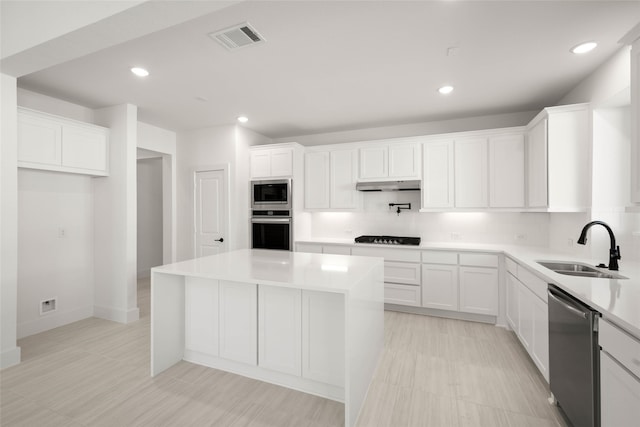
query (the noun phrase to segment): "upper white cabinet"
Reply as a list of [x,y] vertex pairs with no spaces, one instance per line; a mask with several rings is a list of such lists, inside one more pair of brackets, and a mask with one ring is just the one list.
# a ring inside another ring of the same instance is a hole
[[423,170],[422,193],[422,204],[423,208],[454,208],[454,140],[443,139],[445,140],[437,140],[423,144]]
[[305,153],[305,177],[304,184],[305,188],[304,199],[306,209],[354,209],[358,208],[359,194],[356,189],[357,159],[357,149],[318,149],[314,148]]
[[455,140],[454,160],[455,175],[455,206],[461,208],[484,208],[488,206],[488,160],[487,153],[488,148],[487,139],[483,137],[468,137]]
[[640,116],[640,24],[638,24],[624,37],[622,41],[632,46],[631,51],[631,118],[631,156],[631,200],[633,203],[640,204],[640,120],[638,119]]
[[590,111],[588,103],[546,108],[531,121],[527,128],[528,208],[562,212],[581,211],[587,209],[590,203],[590,186],[584,184],[590,181],[589,167],[591,150]]
[[525,206],[525,138],[523,132],[489,137],[489,206],[497,208],[517,208]]
[[421,177],[421,167],[420,144],[416,142],[404,142],[376,143],[367,143],[367,144],[359,149],[359,170],[358,179],[362,181],[385,180],[403,180],[412,179],[419,180]]
[[108,176],[108,154],[109,150],[108,141],[109,130],[105,128],[23,108],[18,108],[18,167],[39,169],[99,176]]
[[251,179],[272,178],[278,178],[285,177],[290,178],[294,176],[295,162],[299,160],[297,154],[301,149],[299,145],[295,143],[286,143],[282,144],[274,144],[261,146],[251,147],[250,152],[250,173]]

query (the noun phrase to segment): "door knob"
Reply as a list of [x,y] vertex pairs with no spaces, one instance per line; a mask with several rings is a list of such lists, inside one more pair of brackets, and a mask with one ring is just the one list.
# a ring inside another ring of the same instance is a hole
[[215,241],[223,243],[221,242],[224,242],[224,239],[222,238],[218,239],[215,240]]

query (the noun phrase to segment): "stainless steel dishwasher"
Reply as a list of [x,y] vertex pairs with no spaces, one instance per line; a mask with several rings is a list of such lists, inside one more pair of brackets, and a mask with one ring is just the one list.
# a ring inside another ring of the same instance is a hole
[[598,321],[599,313],[572,297],[555,286],[550,284],[548,288],[550,389],[557,403],[574,427],[600,427],[599,370]]

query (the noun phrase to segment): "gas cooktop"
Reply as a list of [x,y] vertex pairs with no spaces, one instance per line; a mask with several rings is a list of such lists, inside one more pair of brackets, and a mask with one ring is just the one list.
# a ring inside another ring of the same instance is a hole
[[380,236],[364,235],[355,238],[355,243],[382,244],[397,245],[419,245],[421,241],[421,237],[410,237],[388,236]]

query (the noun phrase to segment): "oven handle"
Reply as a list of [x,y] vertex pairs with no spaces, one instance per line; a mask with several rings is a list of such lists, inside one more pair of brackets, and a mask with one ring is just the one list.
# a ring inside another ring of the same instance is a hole
[[291,218],[283,218],[262,217],[258,218],[251,218],[251,223],[291,223]]

